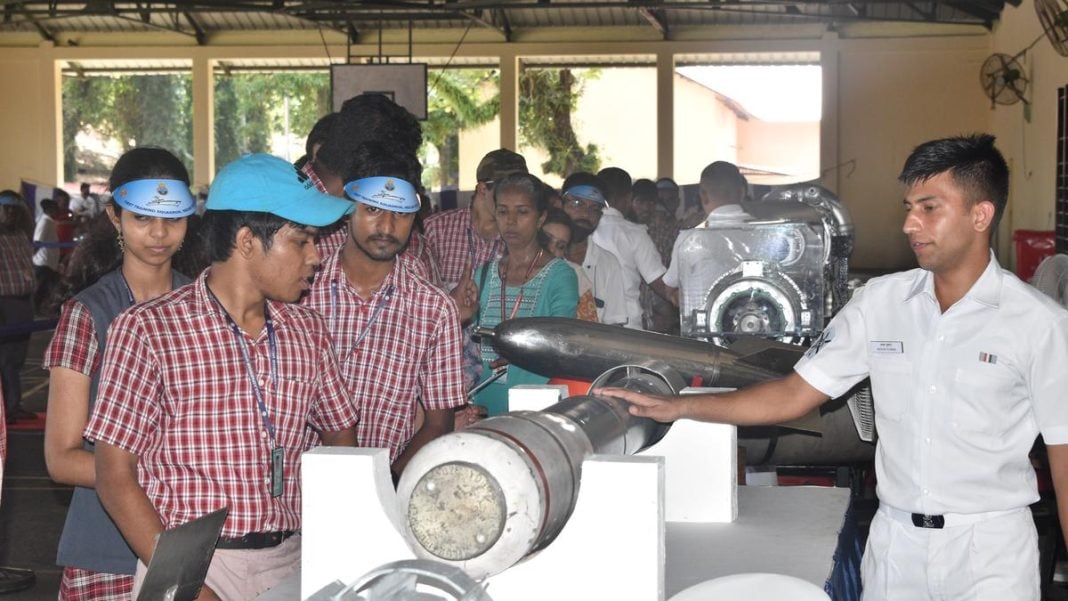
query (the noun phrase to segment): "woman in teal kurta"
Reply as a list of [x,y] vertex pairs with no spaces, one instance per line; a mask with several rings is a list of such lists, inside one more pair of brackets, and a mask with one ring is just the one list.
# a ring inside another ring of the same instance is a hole
[[[479,267],[473,276],[479,284],[479,321],[481,326],[491,328],[507,319],[538,316],[575,317],[578,298],[577,281],[574,270],[561,259],[556,258],[540,246],[537,235],[548,208],[546,188],[536,177],[526,174],[516,174],[496,183],[494,189],[495,215],[499,231],[505,244],[505,255]],[[519,384],[545,384],[548,378],[508,364],[506,373],[475,395],[475,402],[485,407],[489,416],[497,415],[508,411],[508,389]],[[483,380],[492,377],[494,368],[503,363],[490,344],[483,344],[481,351],[483,363]]]

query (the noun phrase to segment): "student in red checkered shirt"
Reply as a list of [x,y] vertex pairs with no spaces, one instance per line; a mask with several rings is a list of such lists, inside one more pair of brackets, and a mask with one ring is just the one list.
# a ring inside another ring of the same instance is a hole
[[[465,273],[501,256],[505,248],[497,229],[493,192],[495,183],[512,174],[528,172],[524,156],[503,148],[492,151],[483,157],[476,169],[477,184],[469,207],[449,210],[428,217],[424,226],[426,240],[430,253],[440,270],[444,286],[450,290],[457,286]],[[463,368],[466,388],[471,388],[481,379],[483,370],[479,345],[472,340],[473,326],[464,331]]]
[[358,412],[344,389],[325,324],[319,314],[293,303],[305,292],[320,261],[314,243],[317,228],[335,222],[352,209],[350,203],[317,192],[307,178],[286,161],[266,155],[248,155],[227,166],[214,178],[202,226],[212,265],[192,283],[118,315],[109,330],[96,406],[84,436],[96,444],[97,489],[102,503],[140,560],[135,578],[134,597],[153,554],[155,537],[161,532],[223,507],[230,509],[199,599],[253,599],[299,570],[301,513],[300,492],[300,454],[318,444],[354,446]]
[[[357,434],[361,446],[388,449],[394,473],[399,475],[409,458],[428,441],[452,429],[454,408],[467,404],[460,369],[460,319],[456,304],[442,291],[414,273],[408,263],[397,259],[407,241],[419,203],[412,181],[418,179],[421,168],[415,156],[382,147],[363,159],[344,190],[356,206],[347,223],[348,236],[343,247],[323,259],[323,266],[303,304],[320,312],[328,325],[346,386],[362,415]],[[475,296],[472,283],[464,313],[474,313]],[[424,424],[417,430],[416,417],[420,403],[425,414]]]
[[61,600],[114,600],[130,598],[137,559],[110,518],[106,514],[95,491],[96,477],[93,446],[81,437],[94,405],[100,377],[100,360],[107,343],[107,328],[117,315],[134,304],[155,298],[191,281],[172,267],[172,258],[181,247],[187,231],[187,218],[195,212],[195,202],[189,190],[189,174],[179,159],[165,149],[148,147],[131,149],[118,160],[109,179],[113,196],[106,208],[106,217],[95,222],[73,255],[68,276],[61,284],[59,293],[69,300],[63,304],[60,320],[41,365],[50,370],[48,416],[45,432],[45,459],[49,474],[55,481],[76,486],[57,552],[57,564],[64,567],[59,594]]
[[[0,325],[13,325],[33,321],[34,266],[32,260],[34,252],[32,244],[34,225],[28,206],[20,195],[12,190],[0,191]],[[28,353],[30,333],[0,336],[0,386],[6,398],[6,420],[14,421],[19,413],[25,413],[19,404],[21,399],[21,371]]]

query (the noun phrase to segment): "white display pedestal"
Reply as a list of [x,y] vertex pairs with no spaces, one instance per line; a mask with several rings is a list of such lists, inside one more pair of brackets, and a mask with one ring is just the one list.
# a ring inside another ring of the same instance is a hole
[[[609,599],[616,601],[659,601],[665,599],[665,521],[692,523],[731,522],[737,515],[735,429],[731,426],[682,422],[670,429],[662,441],[637,456],[591,456],[584,461],[576,508],[556,539],[545,549],[487,581],[489,594],[499,601],[523,601]],[[388,456],[384,450],[321,447],[305,453],[303,460],[303,566],[300,590],[302,600],[335,580],[350,582],[384,563],[415,557],[402,538],[396,498],[389,475]],[[541,401],[551,404],[560,398],[560,388],[535,389],[528,387],[520,391],[525,406],[535,410]]]
[[[834,567],[835,549],[849,504],[849,490],[805,487],[778,488],[738,487],[735,427],[684,421],[676,423],[660,442],[636,456],[593,456],[585,459],[575,510],[555,541],[540,552],[486,581],[488,594],[496,601],[585,601],[596,598],[617,601],[662,601],[693,585],[726,575],[764,571],[796,577],[822,588]],[[414,557],[401,535],[402,525],[385,449],[332,448],[310,450],[303,458],[303,577],[293,578],[261,596],[260,601],[302,600],[335,580],[350,583],[384,564]],[[560,400],[561,387],[517,387],[514,409],[539,410]]]

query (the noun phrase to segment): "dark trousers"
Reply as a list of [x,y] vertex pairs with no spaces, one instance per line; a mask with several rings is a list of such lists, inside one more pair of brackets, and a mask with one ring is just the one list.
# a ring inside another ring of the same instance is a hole
[[[0,377],[7,416],[11,413],[21,400],[21,381],[20,374],[28,352],[30,333],[0,336]],[[32,322],[34,318],[32,301],[29,295],[21,296],[0,296],[0,325],[8,325]]]
[[46,266],[38,266],[34,265],[34,275],[36,283],[36,288],[33,297],[33,305],[39,309],[45,307],[53,293],[60,280],[60,273]]

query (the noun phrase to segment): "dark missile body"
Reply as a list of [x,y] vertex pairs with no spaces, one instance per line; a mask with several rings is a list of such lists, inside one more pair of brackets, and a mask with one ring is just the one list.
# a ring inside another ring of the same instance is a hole
[[599,375],[619,365],[634,365],[653,360],[664,363],[690,383],[697,377],[703,386],[737,388],[779,377],[788,373],[800,355],[800,350],[770,341],[761,341],[762,349],[747,355],[703,341],[565,318],[533,317],[505,321],[489,331],[482,330],[484,344],[488,337],[499,355],[523,369],[549,377],[559,377],[591,381]]

